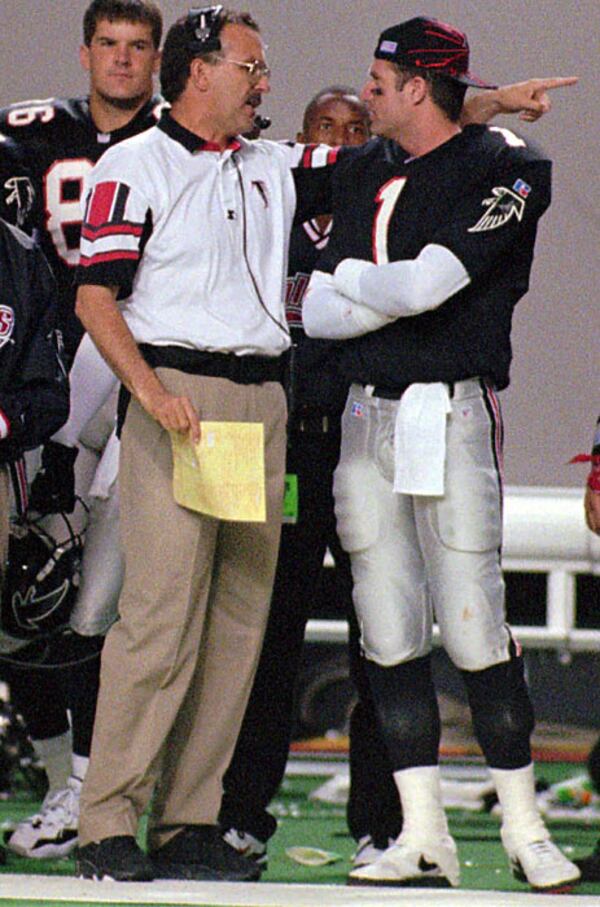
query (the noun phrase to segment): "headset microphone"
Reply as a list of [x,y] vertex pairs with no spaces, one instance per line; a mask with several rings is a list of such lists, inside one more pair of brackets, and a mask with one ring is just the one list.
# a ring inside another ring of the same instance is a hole
[[262,131],[267,129],[271,126],[272,120],[268,117],[264,117],[260,115],[256,115],[254,119],[254,127]]

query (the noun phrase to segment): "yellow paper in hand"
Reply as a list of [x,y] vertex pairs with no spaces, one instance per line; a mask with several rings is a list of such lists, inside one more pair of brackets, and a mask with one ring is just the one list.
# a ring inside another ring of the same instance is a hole
[[265,466],[264,461],[264,432],[262,423],[220,422],[203,422],[201,424],[201,441],[193,446],[188,437],[175,432],[171,433],[174,463],[174,476],[173,480],[175,501],[182,506],[222,520],[250,522],[266,522]]

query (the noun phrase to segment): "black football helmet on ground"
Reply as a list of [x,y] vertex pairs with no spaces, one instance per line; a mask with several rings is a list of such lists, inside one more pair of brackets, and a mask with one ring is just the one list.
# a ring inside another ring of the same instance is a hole
[[1,599],[0,616],[0,628],[2,632],[12,638],[26,642],[56,634],[68,625],[78,588],[82,550],[82,538],[74,534],[65,516],[66,536],[65,541],[57,541],[48,534],[37,521],[25,518],[11,523],[8,556]]

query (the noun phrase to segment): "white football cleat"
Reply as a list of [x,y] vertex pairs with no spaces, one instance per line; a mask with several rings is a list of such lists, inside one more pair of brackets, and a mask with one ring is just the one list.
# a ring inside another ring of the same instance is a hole
[[68,781],[66,788],[47,795],[42,804],[40,812],[18,823],[13,831],[5,836],[6,848],[21,856],[34,859],[61,858],[70,855],[77,845],[78,839],[79,801],[82,781],[72,776]]
[[353,869],[349,875],[348,885],[367,885],[421,887],[457,887],[460,879],[460,869],[455,842],[448,834],[440,839],[416,843],[411,840],[399,840],[388,848],[372,863]]
[[[369,865],[379,858],[385,851],[385,849],[377,848],[371,835],[365,835],[358,840],[356,850],[352,858],[352,862],[355,869],[360,867]],[[390,846],[395,842],[390,838],[388,846]]]
[[578,867],[568,859],[556,845],[549,838],[521,844],[513,849],[505,843],[512,872],[515,878],[529,884],[532,890],[551,892],[569,891],[580,879],[581,873]]

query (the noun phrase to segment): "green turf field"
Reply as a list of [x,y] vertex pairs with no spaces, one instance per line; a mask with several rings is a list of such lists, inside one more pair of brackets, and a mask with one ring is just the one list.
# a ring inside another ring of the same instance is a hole
[[[311,802],[308,795],[324,781],[322,776],[288,776],[273,807],[279,819],[279,829],[269,845],[269,864],[263,878],[264,882],[285,883],[345,885],[354,845],[346,830],[344,806]],[[450,826],[458,844],[462,867],[462,890],[472,889],[523,892],[525,887],[513,879],[508,870],[498,834],[498,820],[489,814],[450,809]],[[592,849],[600,833],[600,824],[590,825],[564,821],[549,823],[556,841],[570,857],[581,856]],[[8,853],[7,865],[0,867],[0,873],[25,875],[70,876],[74,871],[74,861],[26,860]],[[289,848],[299,846],[318,848],[332,854],[332,863],[322,866],[304,866],[294,861],[286,852]],[[0,821],[14,820],[31,814],[37,804],[20,791],[14,799],[0,804]],[[574,766],[563,763],[538,765],[538,774],[550,783],[574,775]],[[19,903],[23,907],[37,907],[39,901],[13,901],[3,893],[2,878],[0,874],[0,906]],[[597,894],[600,905],[600,885],[588,885],[576,889],[583,894]]]

